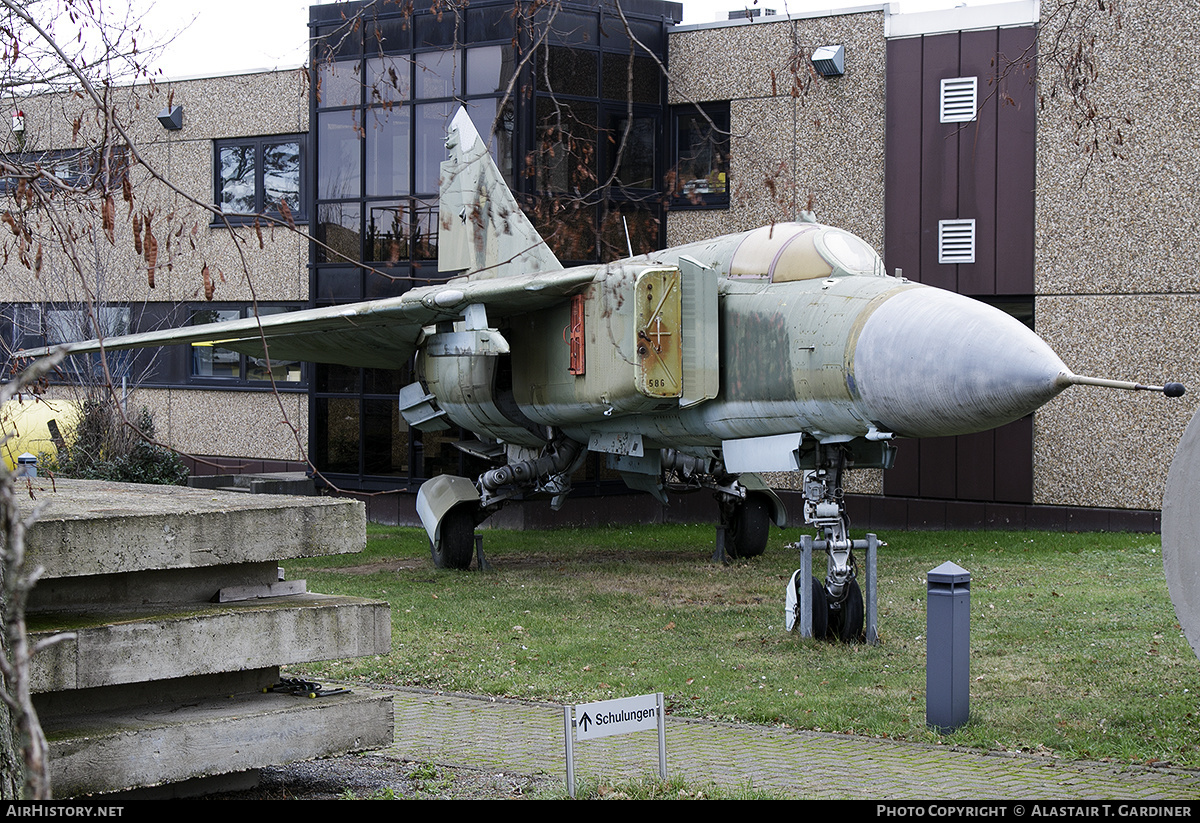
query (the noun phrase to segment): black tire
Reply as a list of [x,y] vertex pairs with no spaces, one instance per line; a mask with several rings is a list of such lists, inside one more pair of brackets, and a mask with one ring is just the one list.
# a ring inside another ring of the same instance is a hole
[[829,614],[827,598],[823,584],[814,576],[811,581],[812,597],[812,637],[818,639],[824,639],[828,631],[828,620]]
[[744,558],[760,556],[765,550],[769,534],[770,518],[770,503],[766,496],[761,494],[748,494],[744,502],[735,508],[727,527],[726,554],[733,558]]
[[863,642],[865,638],[864,628],[865,616],[864,601],[860,586],[853,578],[849,584],[847,594],[839,610],[830,611],[829,636],[846,643],[855,642]]
[[474,552],[474,530],[475,524],[474,513],[470,505],[459,505],[447,512],[440,525],[440,544],[432,547],[431,551],[434,564],[437,568],[464,570],[469,569]]

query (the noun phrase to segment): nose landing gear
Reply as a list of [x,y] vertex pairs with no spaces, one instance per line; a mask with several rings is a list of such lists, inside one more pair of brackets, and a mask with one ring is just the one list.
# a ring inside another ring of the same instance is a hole
[[[841,486],[842,465],[840,460],[832,469],[817,469],[806,474],[804,485],[806,523],[819,531],[822,537],[803,536],[799,543],[791,545],[801,551],[801,568],[794,573],[785,594],[785,625],[788,631],[799,630],[802,637],[830,638],[848,642],[878,643],[876,596],[876,552],[880,543],[875,534],[868,534],[865,540],[851,540]],[[812,555],[814,548],[827,554],[827,571],[824,586],[812,574]],[[858,579],[859,570],[855,550],[865,554],[865,595]]]

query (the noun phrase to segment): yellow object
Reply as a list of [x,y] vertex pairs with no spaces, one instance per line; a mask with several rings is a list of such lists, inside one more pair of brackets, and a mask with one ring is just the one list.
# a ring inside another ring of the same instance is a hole
[[15,470],[18,456],[27,452],[39,457],[43,453],[56,454],[57,450],[50,433],[49,421],[54,420],[62,437],[69,439],[76,425],[79,414],[78,402],[67,400],[51,400],[25,395],[0,407],[0,428],[8,438],[2,446],[4,462],[10,471]]

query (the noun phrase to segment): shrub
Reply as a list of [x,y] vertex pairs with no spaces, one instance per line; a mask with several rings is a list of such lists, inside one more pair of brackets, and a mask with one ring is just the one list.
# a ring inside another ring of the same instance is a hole
[[188,471],[181,457],[169,449],[151,442],[156,432],[152,413],[143,406],[134,423],[142,435],[127,424],[111,399],[91,395],[83,401],[74,439],[57,457],[51,457],[43,462],[54,473],[68,477],[154,484],[179,485],[186,483]]

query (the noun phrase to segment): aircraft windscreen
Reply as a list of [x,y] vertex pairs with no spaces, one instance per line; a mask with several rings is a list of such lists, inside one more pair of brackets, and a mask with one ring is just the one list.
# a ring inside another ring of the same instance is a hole
[[783,223],[760,228],[748,233],[739,245],[731,260],[729,275],[736,278],[767,277],[773,282],[788,282],[851,275],[882,275],[884,265],[874,250],[864,241],[848,232],[814,223]]
[[866,242],[854,235],[837,229],[828,229],[821,236],[819,246],[822,255],[838,273],[851,274],[883,275],[883,264],[877,253]]

